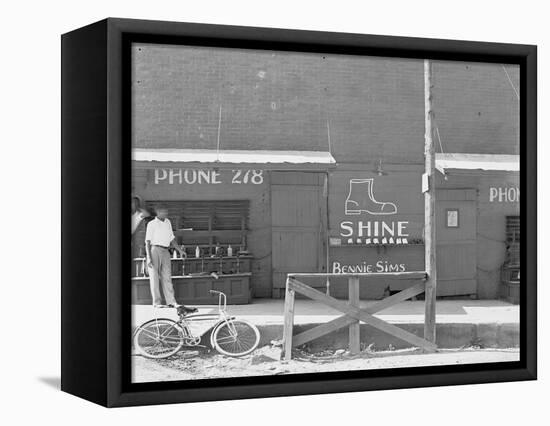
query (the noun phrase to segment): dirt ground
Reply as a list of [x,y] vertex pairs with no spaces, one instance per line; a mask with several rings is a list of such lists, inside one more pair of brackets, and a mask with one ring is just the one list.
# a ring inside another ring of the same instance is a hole
[[133,382],[147,382],[202,379],[213,378],[310,373],[319,372],[425,366],[519,361],[519,349],[480,349],[472,348],[440,351],[432,354],[420,353],[416,350],[400,350],[380,352],[363,351],[360,355],[352,355],[344,350],[320,352],[312,354],[298,350],[293,353],[293,359],[289,362],[276,360],[277,350],[266,346],[258,349],[251,355],[239,358],[233,358],[221,355],[214,351],[183,350],[169,359],[155,360],[136,355],[132,356]]

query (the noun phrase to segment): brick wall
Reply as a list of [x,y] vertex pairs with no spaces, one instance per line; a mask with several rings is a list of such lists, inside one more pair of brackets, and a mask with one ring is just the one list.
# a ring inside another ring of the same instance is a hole
[[[347,163],[367,162],[422,163],[424,130],[423,79],[423,61],[368,57],[151,45],[135,45],[133,49],[133,142],[135,147],[168,148],[216,148],[219,106],[222,105],[221,149],[239,149],[328,150],[327,119],[330,123],[332,152],[338,162]],[[444,152],[518,153],[518,101],[501,65],[455,63],[435,63],[435,106]],[[507,71],[517,88],[519,75],[516,67],[508,66]]]
[[434,108],[442,142],[444,152],[456,152],[494,154],[519,154],[519,102],[512,86],[506,75],[507,72],[515,88],[519,91],[519,67],[507,65],[504,71],[502,65],[455,62],[439,62],[434,65]]

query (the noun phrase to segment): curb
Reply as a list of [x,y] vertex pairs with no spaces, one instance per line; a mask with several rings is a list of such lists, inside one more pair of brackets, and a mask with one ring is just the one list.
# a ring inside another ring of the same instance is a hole
[[[452,349],[475,346],[483,348],[512,348],[519,347],[519,323],[482,323],[478,324],[464,323],[444,323],[436,325],[436,342],[439,348]],[[360,324],[360,343],[365,346],[373,345],[374,350],[402,349],[411,348],[410,344],[390,335],[380,331],[367,324]],[[307,343],[308,348],[313,351],[347,348],[348,344],[348,327],[339,330]],[[283,324],[266,324],[257,325],[261,335],[260,346],[269,344],[273,340],[281,340],[283,333]],[[409,324],[393,324],[422,338],[424,330],[424,325],[420,323],[413,323]],[[301,332],[320,324],[302,324],[294,326],[294,335]]]

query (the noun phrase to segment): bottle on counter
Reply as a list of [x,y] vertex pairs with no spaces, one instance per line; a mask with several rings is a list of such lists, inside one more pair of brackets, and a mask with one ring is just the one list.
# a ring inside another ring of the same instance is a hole
[[233,249],[229,243],[227,250],[227,255],[228,257],[232,257],[233,255]]
[[197,244],[195,251],[195,256],[196,258],[200,258],[201,254],[201,251],[199,246]]
[[177,250],[174,249],[172,255],[172,259],[177,259]]

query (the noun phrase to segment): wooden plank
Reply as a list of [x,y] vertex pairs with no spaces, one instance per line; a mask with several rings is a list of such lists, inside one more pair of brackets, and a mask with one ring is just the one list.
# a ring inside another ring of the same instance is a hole
[[340,301],[324,294],[296,280],[290,278],[288,287],[314,300],[316,300],[328,306],[338,310],[354,318],[364,322],[380,330],[396,337],[414,346],[422,348],[428,352],[432,352],[436,351],[437,347],[434,343],[421,338],[398,327],[377,318],[363,311],[359,308],[352,306],[345,302]]
[[[358,320],[349,325],[349,350],[351,354],[358,354],[360,351],[360,323]],[[350,277],[348,280],[349,295],[348,293],[349,303],[352,306],[359,307],[359,277]]]
[[284,316],[283,343],[283,356],[285,360],[290,360],[292,356],[293,325],[294,321],[294,313],[295,291],[291,289],[289,284],[289,280],[287,279],[286,291],[285,295]]
[[425,221],[424,228],[425,252],[425,269],[427,274],[425,304],[424,338],[431,342],[435,342],[436,338],[436,286],[437,282],[435,221],[435,160],[433,115],[432,92],[433,83],[432,80],[432,60],[424,60],[424,83],[425,105],[425,145],[424,149],[425,163],[425,173],[428,177],[429,183],[429,188],[424,194],[425,202],[424,217]]
[[384,299],[363,310],[371,315],[401,302],[412,297],[422,293],[425,291],[425,284],[423,281],[412,286]]
[[233,230],[226,229],[222,230],[218,229],[214,229],[210,230],[186,230],[188,231],[175,230],[174,233],[176,236],[180,236],[197,237],[197,238],[202,237],[209,237],[213,235],[221,236],[230,238],[231,237],[240,237],[244,231],[231,229]]
[[293,336],[293,342],[292,346],[297,347],[330,333],[340,329],[356,322],[356,319],[346,315],[339,316],[335,319],[307,330],[297,335]]
[[427,279],[427,273],[423,271],[409,271],[405,272],[398,272],[376,273],[288,273],[288,276],[292,278],[295,277],[333,277],[346,278],[351,276],[355,277],[374,278],[404,279],[409,279],[414,280],[416,279],[423,280]]
[[[355,319],[345,315],[339,317],[324,324],[314,327],[294,336],[293,337],[293,346],[296,347],[327,334],[354,323]],[[415,296],[424,292],[425,286],[424,282],[417,284],[374,304],[373,305],[361,310],[372,315],[411,297]]]

